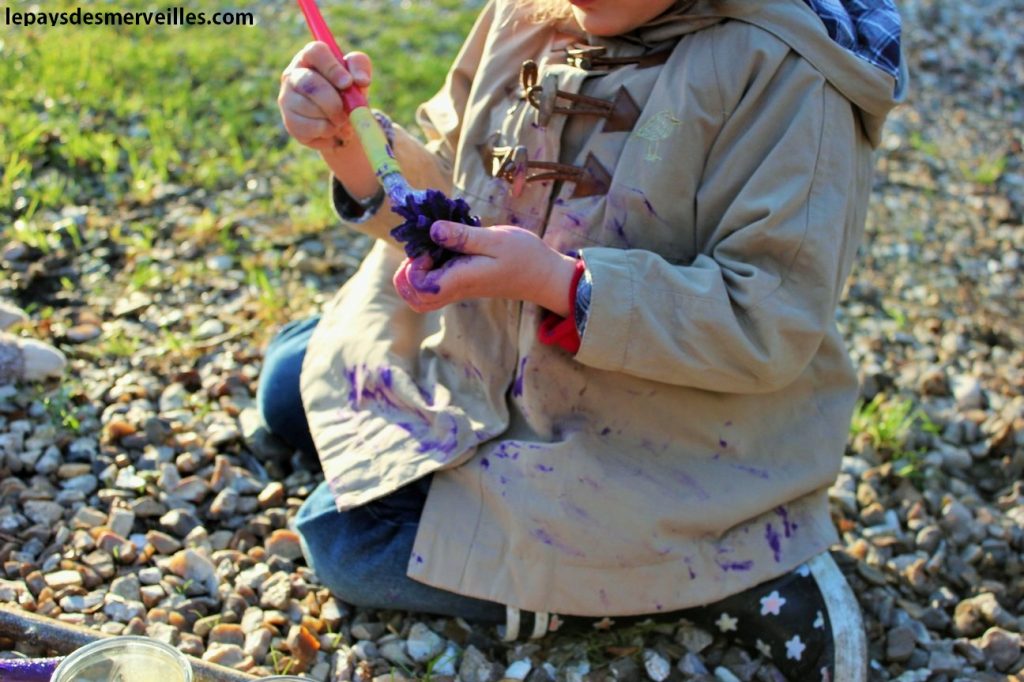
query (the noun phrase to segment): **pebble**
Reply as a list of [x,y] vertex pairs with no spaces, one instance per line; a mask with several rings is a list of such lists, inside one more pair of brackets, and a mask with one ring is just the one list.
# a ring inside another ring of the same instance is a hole
[[685,675],[695,677],[708,675],[709,672],[701,657],[692,652],[688,652],[682,656],[677,665],[677,669]]
[[24,503],[24,514],[34,523],[46,526],[52,526],[62,519],[64,514],[64,508],[60,505],[54,502],[32,500]]
[[454,676],[460,663],[461,655],[460,649],[453,642],[448,642],[442,652],[437,658],[433,660],[432,672],[438,675],[447,676]]
[[978,645],[984,654],[999,671],[1008,672],[1020,656],[1021,648],[1021,636],[1017,633],[1007,631],[997,627],[992,627],[985,632]]
[[404,643],[400,640],[392,640],[379,645],[379,652],[382,657],[392,663],[400,667],[408,669],[414,667],[415,664],[411,658],[407,655]]
[[206,556],[193,549],[185,549],[174,554],[168,562],[168,567],[171,572],[188,581],[193,581],[198,584],[205,585],[210,593],[215,593],[218,583],[215,566]]
[[186,510],[176,509],[168,512],[160,517],[160,525],[175,536],[183,538],[195,528],[201,525],[200,520],[192,513]]
[[73,528],[81,528],[86,529],[100,526],[107,522],[107,514],[90,507],[80,507],[72,517],[71,524]]
[[504,675],[504,679],[509,680],[525,680],[532,669],[532,662],[528,659],[521,659],[514,662],[506,668]]
[[244,669],[251,667],[252,660],[246,654],[240,646],[232,644],[214,643],[208,646],[205,652],[202,656],[202,660],[231,668]]
[[720,666],[715,668],[714,673],[715,679],[719,682],[742,682],[732,671],[724,667]]
[[289,606],[291,594],[291,584],[286,574],[277,574],[277,576],[273,577],[264,584],[260,598],[259,604],[261,607],[281,610],[286,610]]
[[217,642],[230,644],[234,644],[238,646],[244,646],[246,639],[246,635],[241,626],[237,624],[225,623],[220,623],[212,628],[208,636],[208,641],[212,643]]
[[250,656],[257,661],[264,659],[269,651],[273,636],[270,630],[262,627],[248,633],[245,638],[243,648],[244,653]]
[[226,330],[224,323],[216,319],[207,319],[201,323],[194,333],[196,340],[206,340],[223,334]]
[[285,501],[285,489],[282,483],[274,481],[267,485],[258,495],[258,501],[261,508],[265,509],[279,506]]
[[103,611],[107,616],[113,620],[123,623],[127,623],[134,618],[142,618],[146,613],[146,607],[141,601],[127,600],[117,595],[108,593],[105,600]]
[[230,516],[235,513],[239,505],[239,496],[237,492],[230,488],[226,488],[217,493],[210,505],[210,513],[216,518],[225,518]]
[[675,638],[677,642],[683,646],[688,651],[694,653],[700,653],[713,643],[714,639],[710,633],[703,629],[687,621],[683,621],[677,630]]
[[140,581],[138,576],[134,574],[129,574],[115,579],[111,584],[109,592],[130,601],[137,601],[141,600],[141,595],[140,591],[141,587]]
[[375,640],[381,637],[386,630],[385,624],[377,622],[360,622],[352,625],[351,630],[352,636],[361,640]]
[[959,408],[965,410],[981,408],[984,400],[981,383],[976,377],[968,376],[958,376],[953,378],[953,394]]
[[72,326],[68,329],[65,335],[69,342],[77,344],[89,342],[97,338],[102,334],[102,330],[98,325],[89,323]]
[[649,678],[655,682],[662,682],[667,679],[671,671],[671,665],[662,655],[655,651],[650,649],[645,649],[643,653],[643,659],[644,667]]
[[156,622],[146,626],[146,636],[164,644],[176,647],[180,640],[180,634],[179,629],[169,624]]
[[886,659],[893,662],[902,662],[908,660],[915,650],[916,642],[916,637],[914,631],[908,627],[901,626],[893,629],[888,632],[886,644]]
[[283,529],[279,529],[274,531],[264,544],[268,555],[275,556],[280,556],[290,560],[296,560],[303,556],[300,538],[294,531]]
[[445,639],[435,633],[427,626],[420,622],[413,624],[409,631],[406,646],[409,655],[416,663],[424,663],[436,657],[445,649]]
[[60,590],[69,587],[77,587],[83,584],[82,574],[75,570],[60,570],[46,575],[45,578],[46,585],[55,590]]
[[500,674],[500,670],[496,673],[494,666],[480,650],[470,644],[463,653],[461,663],[458,669],[459,676],[463,682],[495,682]]
[[135,523],[136,515],[133,511],[121,508],[115,508],[110,511],[107,524],[111,531],[122,537],[126,537],[130,535]]

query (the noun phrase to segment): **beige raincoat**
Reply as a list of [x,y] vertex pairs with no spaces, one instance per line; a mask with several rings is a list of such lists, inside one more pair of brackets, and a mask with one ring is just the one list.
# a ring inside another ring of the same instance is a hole
[[[542,310],[531,304],[493,299],[468,301],[426,314],[413,313],[392,289],[391,277],[405,256],[387,234],[400,221],[386,208],[352,227],[380,238],[328,307],[307,351],[300,385],[312,433],[340,510],[361,505],[428,474],[434,474],[407,573],[412,578],[449,591],[536,611],[598,616],[648,613],[709,603],[789,571],[837,540],[825,493],[837,472],[857,391],[856,376],[835,323],[835,309],[863,233],[873,152],[884,116],[899,98],[893,78],[836,45],[803,0],[699,0],[685,3],[624,39],[589,39],[607,58],[655,55],[637,65],[567,61],[566,47],[589,40],[573,25],[537,25],[508,0],[488,3],[439,94],[418,111],[427,146],[397,130],[396,154],[412,183],[464,196],[485,224],[515,224],[535,232],[559,251],[578,250],[593,278],[592,302],[581,348],[575,356],[536,341]],[[575,181],[522,181],[538,172],[525,162],[560,162],[588,169]],[[582,105],[563,96],[576,92],[616,104],[617,123],[596,115],[552,113]],[[521,63],[535,60],[538,75],[521,78]],[[506,160],[504,177],[492,177],[493,157]]]

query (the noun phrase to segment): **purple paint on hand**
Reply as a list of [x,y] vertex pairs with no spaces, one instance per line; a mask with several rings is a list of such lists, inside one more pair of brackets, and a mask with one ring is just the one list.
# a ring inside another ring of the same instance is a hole
[[554,471],[554,467],[542,464],[537,464],[535,468],[539,471],[545,473],[549,473]]
[[773,527],[771,523],[767,523],[765,529],[765,538],[773,552],[774,559],[777,564],[780,561],[781,551],[780,537]]
[[480,460],[480,466],[485,469],[487,469],[490,467],[490,463],[488,459],[485,457]]
[[[437,294],[441,292],[440,279],[453,267],[466,261],[465,257],[451,258],[438,267],[432,266],[432,270],[426,271],[419,267],[411,267],[409,270],[409,282],[417,291],[425,293]],[[458,257],[462,254],[456,254]]]

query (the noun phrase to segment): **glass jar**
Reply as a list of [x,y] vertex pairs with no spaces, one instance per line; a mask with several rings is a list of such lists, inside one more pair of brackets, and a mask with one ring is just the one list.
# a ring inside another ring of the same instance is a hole
[[192,669],[188,659],[183,653],[171,646],[145,637],[124,636],[100,640],[84,646],[65,658],[52,675],[51,682],[193,682]]

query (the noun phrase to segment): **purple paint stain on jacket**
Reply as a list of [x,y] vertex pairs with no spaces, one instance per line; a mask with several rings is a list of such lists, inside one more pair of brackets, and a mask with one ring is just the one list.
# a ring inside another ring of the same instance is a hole
[[524,356],[520,361],[519,372],[518,372],[513,384],[512,393],[514,397],[520,397],[523,393],[523,382],[525,367],[528,357],[529,356]]
[[537,464],[535,468],[539,471],[545,473],[549,473],[554,471],[554,467],[542,464]]
[[555,537],[548,531],[542,528],[536,528],[531,531],[532,536],[544,544],[559,550],[566,554],[576,557],[583,557],[586,555],[583,552],[562,542]]
[[768,470],[757,467],[736,463],[729,463],[735,469],[752,475],[762,479],[767,480],[771,478],[770,472]]
[[774,559],[777,563],[780,561],[781,549],[780,537],[773,527],[771,523],[767,523],[765,529],[765,538],[773,552]]
[[418,385],[417,386],[417,390],[427,406],[433,406],[433,395],[424,388]]
[[796,527],[796,524],[792,523],[789,518],[788,511],[785,507],[780,505],[774,509],[775,513],[780,516],[783,524],[783,529],[785,537],[787,538],[791,537],[793,531]]
[[723,562],[715,560],[717,564],[723,572],[736,571],[746,571],[751,569],[754,561],[750,560],[739,562]]

